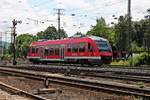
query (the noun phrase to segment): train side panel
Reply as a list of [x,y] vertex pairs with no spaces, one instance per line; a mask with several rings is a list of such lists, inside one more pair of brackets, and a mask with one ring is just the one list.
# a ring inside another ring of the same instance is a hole
[[36,42],[32,43],[28,54],[28,58],[33,62],[42,62],[59,61],[67,62],[74,63],[72,62],[81,63],[85,63],[89,64],[90,63],[97,64],[110,63],[111,61],[112,54],[111,50],[100,50],[105,48],[101,46],[105,44],[103,44],[99,46],[95,40],[91,38],[76,38],[76,39],[58,40],[54,40],[43,42]]

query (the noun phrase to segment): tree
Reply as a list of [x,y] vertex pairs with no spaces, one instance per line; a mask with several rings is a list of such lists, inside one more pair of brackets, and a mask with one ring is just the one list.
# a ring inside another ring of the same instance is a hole
[[116,40],[116,46],[119,51],[126,51],[129,46],[129,41],[128,26],[128,18],[129,17],[125,16],[126,17],[120,16],[118,20],[118,24],[115,25]]
[[57,30],[54,26],[50,26],[44,31],[38,32],[37,35],[38,39],[48,39],[53,40],[61,38],[66,38],[67,36],[66,31],[65,33],[64,29],[60,29],[60,33],[59,34]]
[[86,35],[81,33],[81,32],[77,32],[71,37],[79,37],[84,36]]
[[144,34],[144,44],[143,42],[145,49],[149,51],[150,49],[150,9],[147,9],[147,11],[148,15],[144,16],[146,17],[145,24],[146,22],[145,28],[146,26],[146,32]]
[[109,31],[109,28],[106,24],[105,20],[102,16],[101,18],[96,20],[96,25],[94,26],[92,26],[91,30],[87,32],[87,35],[93,35],[102,37],[107,38],[108,38],[109,33],[108,29]]
[[76,32],[74,35],[74,36],[77,35],[84,35],[80,32]]
[[17,55],[23,57],[25,57],[26,58],[29,47],[29,46],[31,43],[32,42],[37,40],[37,37],[34,36],[29,34],[23,34],[19,35],[16,39],[17,48],[16,46],[17,51]]
[[[60,37],[61,38],[63,38],[61,39],[68,37],[68,36],[65,31],[64,29],[60,29],[60,35],[59,33]],[[57,33],[58,33],[58,32],[57,31]],[[57,39],[58,39],[58,38],[57,37]]]

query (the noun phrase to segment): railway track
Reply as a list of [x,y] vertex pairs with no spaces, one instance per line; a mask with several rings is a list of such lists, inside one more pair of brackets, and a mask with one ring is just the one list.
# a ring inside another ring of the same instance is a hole
[[130,81],[143,82],[148,82],[149,84],[150,80],[150,77],[137,76],[127,75],[111,74],[110,73],[108,74],[103,73],[101,74],[102,73],[96,74],[92,73],[94,74],[90,73],[88,74],[86,74],[82,76],[87,76],[95,78],[105,78],[112,79],[125,80]]
[[0,87],[1,89],[10,93],[14,95],[17,95],[28,98],[35,100],[48,100],[46,98],[36,95],[29,93],[25,91],[19,89],[11,86],[4,83],[0,82]]
[[139,88],[134,86],[122,84],[118,84],[114,83],[104,82],[93,80],[78,78],[73,77],[69,77],[57,75],[50,74],[46,72],[41,72],[25,70],[20,69],[8,68],[0,67],[0,72],[8,74],[26,77],[40,80],[46,80],[48,81],[65,85],[73,86],[83,88],[99,91],[105,91],[119,94],[132,95],[141,96],[145,98],[149,98],[146,100],[149,100],[150,98],[150,89],[148,88]]
[[[124,71],[124,67],[122,72],[122,70],[117,68],[117,67],[110,69],[112,68],[92,68],[76,67],[72,67],[60,66],[62,67],[58,66],[49,66],[41,65],[43,66],[38,65],[34,65],[24,66],[26,65],[20,66],[20,65],[18,66],[4,66],[2,67],[9,68],[25,69],[28,70],[43,71],[48,72],[61,73],[69,75],[76,75],[87,76],[101,78],[106,78],[113,79],[124,80],[135,81],[150,82],[149,71],[150,73],[150,71],[146,69],[146,73],[145,73],[142,68],[142,71],[144,72],[139,71],[139,68],[137,69],[134,68],[134,69],[129,68],[125,73]],[[138,70],[138,72],[135,71]],[[108,73],[110,74],[107,74]]]
[[130,75],[145,76],[150,76],[150,69],[146,68],[139,68],[139,67],[137,68],[133,67],[135,68],[131,68],[127,67],[127,68],[122,67],[124,68],[113,67],[109,68],[111,67],[100,67],[102,68],[96,67],[85,67],[69,66],[63,66],[59,65],[59,66],[54,65],[50,66],[46,65],[19,65],[15,66],[11,65],[0,65],[2,67],[13,68],[26,69],[30,70],[43,71],[51,72],[58,73],[56,72],[63,73],[64,73],[68,71],[71,73],[69,74],[74,74],[87,73],[91,72],[96,73],[103,73],[108,72],[120,74],[120,73],[123,74]]

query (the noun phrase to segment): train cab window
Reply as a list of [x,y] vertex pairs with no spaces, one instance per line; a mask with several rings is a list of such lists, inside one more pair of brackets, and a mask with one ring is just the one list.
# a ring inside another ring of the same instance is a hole
[[93,52],[93,49],[91,43],[88,43],[88,52]]
[[85,43],[83,41],[81,44],[80,42],[79,52],[84,52],[85,50]]
[[48,49],[45,49],[44,54],[45,55],[49,55]]
[[35,53],[35,49],[36,48],[32,47],[32,53]]

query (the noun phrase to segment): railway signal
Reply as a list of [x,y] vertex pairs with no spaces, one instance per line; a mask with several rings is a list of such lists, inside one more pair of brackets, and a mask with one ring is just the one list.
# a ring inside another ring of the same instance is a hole
[[16,35],[17,37],[16,30],[16,26],[19,22],[20,25],[22,22],[23,21],[18,21],[14,19],[12,22],[13,24],[13,43],[12,41],[13,49],[13,65],[16,65],[17,64],[16,59]]

